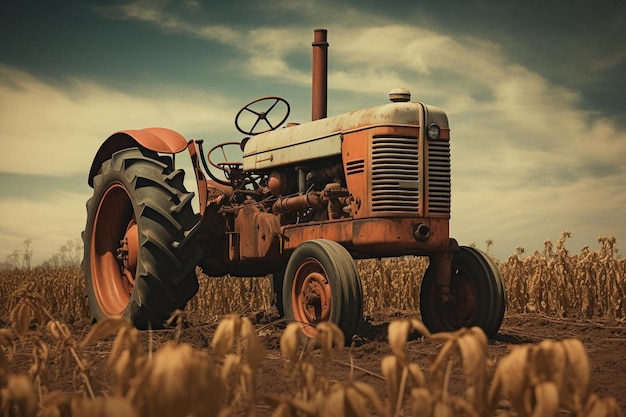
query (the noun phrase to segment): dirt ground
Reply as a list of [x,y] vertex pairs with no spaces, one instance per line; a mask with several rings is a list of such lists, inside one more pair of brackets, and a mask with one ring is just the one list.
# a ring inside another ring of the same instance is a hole
[[[613,396],[626,414],[626,323],[570,318],[547,317],[538,313],[523,314],[508,314],[495,340],[491,340],[488,347],[488,357],[495,361],[509,353],[514,346],[528,343],[533,344],[545,339],[577,338],[582,341],[587,351],[592,367],[592,392],[602,396]],[[361,331],[353,340],[353,345],[331,363],[323,366],[329,378],[340,381],[346,381],[352,371],[354,379],[371,384],[383,397],[387,389],[381,376],[380,365],[383,357],[391,353],[386,337],[389,322],[395,319],[412,316],[407,312],[382,311],[375,316],[367,316]],[[258,391],[263,394],[289,393],[290,384],[280,352],[279,342],[284,325],[260,314],[249,316],[255,324],[266,351],[257,379]],[[95,390],[99,395],[111,392],[112,379],[105,363],[112,345],[111,341],[99,343],[97,347],[87,352],[95,382]],[[409,359],[421,366],[428,378],[428,368],[434,355],[439,351],[440,346],[417,335],[408,342]],[[190,325],[183,329],[180,341],[191,344],[198,349],[208,349],[217,323]],[[49,370],[49,384],[51,388],[67,392],[75,391],[78,383],[75,368],[68,366],[61,369]],[[149,342],[155,346],[173,339],[176,334],[176,330],[164,330],[150,333],[142,332],[142,338],[147,348]],[[12,366],[14,372],[26,372],[33,361],[29,349],[24,345],[24,350],[15,356]],[[87,323],[74,323],[70,328],[80,341],[92,327]],[[464,392],[462,377],[453,375],[450,384],[450,392]],[[271,415],[270,408],[260,403],[261,415]],[[315,350],[313,357],[321,367],[321,354]],[[418,312],[412,317],[419,317]]]

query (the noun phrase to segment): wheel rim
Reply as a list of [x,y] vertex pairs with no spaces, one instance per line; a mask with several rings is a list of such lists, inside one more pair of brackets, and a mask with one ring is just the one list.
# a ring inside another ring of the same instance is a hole
[[95,296],[99,307],[107,316],[118,315],[122,314],[128,305],[134,284],[139,248],[139,240],[138,227],[134,217],[132,202],[126,188],[120,183],[113,183],[104,192],[95,215],[94,224],[91,241],[91,275]]
[[455,329],[471,326],[475,321],[478,308],[478,302],[477,283],[473,276],[463,269],[454,269],[452,274],[450,283],[449,300],[443,303],[438,300],[437,289],[435,284],[430,291],[430,302],[431,310],[436,312],[434,317],[440,317],[446,328]]
[[122,261],[122,273],[125,279],[124,282],[127,286],[127,292],[130,294],[135,281],[134,277],[136,272],[139,245],[138,240],[138,227],[136,222],[133,218],[127,226],[126,232],[123,238],[120,242],[120,246],[117,250],[117,259]]
[[292,303],[295,319],[302,324],[302,330],[305,335],[309,337],[315,337],[315,324],[320,322],[329,320],[331,311],[332,301],[331,289],[326,272],[323,267],[317,260],[309,258],[304,261],[297,270],[294,277],[292,292]]

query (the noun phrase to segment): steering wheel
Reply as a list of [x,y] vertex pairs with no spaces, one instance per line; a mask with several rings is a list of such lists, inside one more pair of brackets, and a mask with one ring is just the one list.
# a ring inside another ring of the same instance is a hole
[[[277,129],[281,125],[285,122],[290,112],[290,105],[286,100],[280,97],[272,96],[268,96],[257,99],[250,102],[240,109],[235,118],[235,125],[239,132],[248,135],[256,135]],[[241,127],[242,122],[245,126],[252,125],[248,130]],[[259,125],[262,120],[267,127],[259,126]],[[273,112],[271,120],[267,117]]]
[[[242,167],[242,162],[236,161],[229,161],[224,148],[228,146],[236,146],[240,153],[241,151],[240,142],[224,142],[219,144],[218,144],[210,149],[207,154],[207,160],[210,165],[224,172],[225,177],[229,180],[231,179],[231,173],[235,170],[241,171]],[[213,180],[223,185],[231,185],[231,182],[223,180],[212,175],[210,175]],[[221,157],[222,161],[218,162],[214,160],[216,151],[221,150]]]

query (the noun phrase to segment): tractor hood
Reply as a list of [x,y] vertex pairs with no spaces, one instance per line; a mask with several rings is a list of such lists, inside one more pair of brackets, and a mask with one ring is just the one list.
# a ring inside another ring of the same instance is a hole
[[423,123],[425,113],[428,122],[435,122],[442,128],[447,128],[447,117],[443,111],[433,106],[427,106],[418,102],[401,102],[387,104],[321,119],[293,126],[289,126],[254,136],[245,143],[243,157],[243,170],[248,171],[253,171],[334,156],[341,155],[342,134],[369,128],[383,126],[418,126]]

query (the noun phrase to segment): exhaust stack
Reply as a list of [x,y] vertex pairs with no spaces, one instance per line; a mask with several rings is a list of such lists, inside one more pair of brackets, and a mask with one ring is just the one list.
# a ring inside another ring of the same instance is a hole
[[327,117],[327,84],[328,62],[328,54],[327,29],[315,29],[314,34],[312,66],[312,120],[322,119]]

